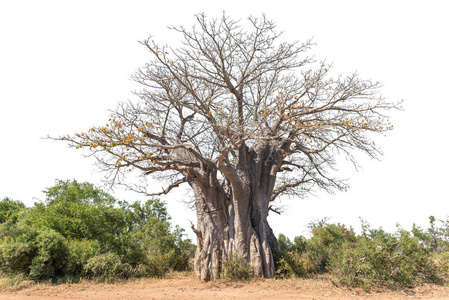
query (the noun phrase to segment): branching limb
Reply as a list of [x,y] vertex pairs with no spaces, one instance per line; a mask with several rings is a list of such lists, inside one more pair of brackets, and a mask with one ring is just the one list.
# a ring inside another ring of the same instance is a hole
[[161,192],[151,193],[147,195],[151,196],[156,196],[168,194],[173,188],[179,187],[179,185],[187,181],[185,177],[182,178],[176,181],[171,184],[166,188],[164,188]]

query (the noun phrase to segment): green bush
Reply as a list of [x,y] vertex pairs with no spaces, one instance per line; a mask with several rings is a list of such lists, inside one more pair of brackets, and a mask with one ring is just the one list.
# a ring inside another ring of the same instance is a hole
[[307,249],[310,253],[318,272],[322,273],[328,270],[328,266],[331,259],[345,242],[354,242],[356,238],[356,235],[352,228],[347,229],[344,225],[338,224],[328,224],[326,219],[318,222],[314,222],[309,225],[313,235],[307,242]]
[[322,273],[327,271],[331,258],[341,246],[344,243],[348,241],[355,241],[356,235],[352,229],[347,229],[344,225],[336,224],[328,224],[326,219],[308,224],[313,236],[308,240],[303,237],[295,237],[293,242],[281,234],[278,239],[278,243],[280,252],[276,261],[277,275],[282,278],[291,277],[309,277],[313,274]]
[[63,237],[53,230],[42,230],[23,225],[2,224],[0,228],[0,235],[4,235],[0,242],[0,262],[3,272],[10,274],[15,274],[22,273],[35,279],[45,279],[60,275],[64,273],[68,255],[68,249]]
[[0,245],[1,265],[2,271],[8,274],[21,273],[29,273],[29,267],[31,266],[35,251],[34,247],[25,241],[16,240],[10,239],[4,239]]
[[7,197],[0,201],[0,223],[3,223],[9,221],[13,223],[14,224],[16,223],[20,212],[25,208],[25,206],[21,201],[17,201],[10,199]]
[[33,258],[30,268],[29,277],[36,279],[42,279],[58,277],[64,274],[68,259],[68,249],[63,236],[56,232],[51,230],[41,230],[37,236],[35,241],[36,249],[36,254]]
[[77,239],[81,240],[86,239],[98,240],[103,245],[109,248],[117,246],[116,236],[120,234],[126,226],[124,209],[114,207],[117,201],[111,196],[89,183],[79,183],[75,180],[71,181],[62,181],[58,180],[54,186],[44,191],[46,195],[45,201],[35,203],[34,206],[26,211],[21,220],[31,226],[35,227],[52,229],[59,233],[68,239]]
[[175,254],[173,249],[167,252],[162,251],[158,249],[153,249],[149,251],[148,258],[148,262],[146,266],[146,270],[148,275],[154,277],[162,277],[171,269],[174,264],[173,260],[175,259]]
[[129,278],[133,272],[133,268],[128,263],[124,263],[120,257],[120,256],[115,253],[108,252],[108,253],[101,254],[93,257],[88,260],[85,266],[85,271],[88,276],[98,278],[102,280],[111,281],[120,278]]
[[368,290],[375,286],[392,286],[396,285],[407,286],[414,286],[425,282],[438,283],[443,279],[439,276],[443,270],[435,263],[431,254],[420,242],[418,238],[414,237],[408,232],[400,229],[395,235],[382,232],[371,238],[360,237],[356,243],[352,242],[344,243],[331,259],[330,263],[331,274],[335,276],[341,284],[351,286],[360,286]]
[[278,239],[278,245],[280,253],[283,253],[291,251],[300,252],[304,252],[307,246],[307,241],[304,237],[300,236],[298,236],[294,238],[293,242],[287,237],[283,234],[279,234]]
[[90,259],[100,254],[101,250],[101,244],[96,240],[83,240],[71,239],[66,241],[67,247],[69,251],[66,269],[66,275],[78,277],[87,276],[85,266]]
[[301,277],[309,277],[313,274],[317,272],[318,266],[311,256],[310,252],[287,251],[283,253],[281,257],[277,263],[276,273],[278,277],[282,278]]
[[194,247],[190,241],[184,238],[184,231],[178,227],[171,229],[170,218],[163,203],[158,199],[151,199],[143,203],[135,202],[131,204],[125,201],[117,201],[111,196],[89,183],[79,183],[75,181],[56,181],[56,185],[44,191],[47,199],[27,209],[19,202],[5,198],[0,203],[0,271],[8,276],[15,276],[21,274],[35,280],[47,279],[60,280],[65,277],[71,280],[86,276],[109,280],[134,276],[163,276],[168,270],[186,270],[191,268],[191,261],[194,254]]
[[307,241],[303,236],[298,236],[294,238],[293,242],[287,237],[282,234],[279,234],[278,241],[279,252],[274,254],[276,269],[276,273],[279,278],[301,277],[305,277],[314,272],[316,267],[312,261],[308,252],[306,254],[307,246]]
[[231,254],[227,258],[223,263],[222,268],[223,276],[228,279],[237,280],[248,279],[253,276],[253,270],[250,263],[248,262],[246,258]]
[[449,252],[440,252],[441,247],[435,247],[435,245],[444,245],[441,228],[434,226],[425,231],[415,226],[411,232],[399,228],[395,234],[386,233],[383,229],[371,229],[367,223],[362,221],[362,235],[356,235],[354,231],[339,224],[328,224],[326,220],[310,224],[312,236],[308,239],[297,237],[294,243],[281,234],[278,239],[280,252],[277,262],[277,276],[282,278],[289,277],[307,277],[313,274],[325,272],[333,276],[338,284],[354,287],[362,287],[367,290],[375,287],[414,286],[424,283],[443,283],[449,268]]

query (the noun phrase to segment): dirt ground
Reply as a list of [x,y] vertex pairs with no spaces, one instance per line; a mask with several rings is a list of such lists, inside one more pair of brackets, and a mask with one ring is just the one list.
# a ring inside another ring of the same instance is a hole
[[329,299],[367,299],[372,300],[399,299],[449,299],[449,287],[433,286],[421,286],[411,290],[387,291],[367,293],[362,290],[337,287],[327,278],[315,279],[262,280],[247,282],[217,281],[204,283],[191,276],[177,274],[164,279],[143,279],[111,284],[84,282],[73,284],[62,284],[58,285],[44,284],[34,284],[18,290],[0,292],[0,300],[33,300],[76,299],[113,300],[174,299],[306,299],[310,300]]

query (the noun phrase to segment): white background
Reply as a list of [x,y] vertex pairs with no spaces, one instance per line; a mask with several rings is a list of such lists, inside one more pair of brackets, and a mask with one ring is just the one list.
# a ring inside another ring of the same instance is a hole
[[[331,216],[331,221],[359,228],[359,216],[376,227],[381,226],[392,232],[398,222],[409,229],[413,223],[426,227],[430,215],[445,219],[449,213],[449,201],[447,193],[449,162],[447,153],[448,125],[449,46],[448,37],[449,20],[444,1],[220,1],[14,1],[0,1],[0,199],[7,196],[30,205],[43,198],[42,190],[53,185],[55,179],[86,181],[100,185],[103,174],[97,172],[91,159],[82,158],[81,152],[68,148],[64,143],[41,139],[48,135],[55,136],[87,130],[91,126],[105,124],[112,109],[120,102],[133,98],[131,91],[140,88],[129,79],[132,73],[150,57],[138,42],[151,35],[160,43],[177,44],[179,37],[166,28],[170,25],[194,25],[194,13],[204,12],[211,17],[220,17],[224,10],[232,18],[245,20],[249,15],[258,16],[264,13],[277,24],[286,41],[313,39],[318,44],[311,52],[318,58],[333,62],[335,72],[347,75],[357,71],[361,77],[383,82],[383,95],[392,101],[404,100],[404,111],[391,114],[395,129],[386,137],[377,138],[375,142],[382,146],[385,154],[380,162],[361,157],[362,170],[356,171],[343,164],[340,175],[349,178],[351,190],[330,195],[320,192],[305,199],[281,199],[287,211],[282,216],[270,215],[269,220],[276,234],[283,233],[290,237],[306,233],[306,225],[313,220]],[[190,238],[189,220],[195,222],[195,214],[181,201],[189,198],[185,189],[164,196],[174,223],[186,228]],[[127,201],[144,200],[144,196],[118,190],[114,195]]]

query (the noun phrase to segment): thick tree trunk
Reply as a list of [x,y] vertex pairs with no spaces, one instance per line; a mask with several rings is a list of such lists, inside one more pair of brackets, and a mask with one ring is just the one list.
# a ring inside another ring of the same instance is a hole
[[205,171],[200,174],[190,174],[189,181],[194,193],[197,216],[197,227],[191,226],[197,236],[197,249],[194,262],[196,275],[202,280],[208,280],[218,278],[224,273],[223,264],[226,260],[237,256],[242,258],[251,264],[252,271],[254,276],[271,278],[275,276],[275,269],[273,257],[273,251],[278,251],[277,241],[267,221],[269,203],[274,183],[272,164],[265,164],[259,156],[248,156],[247,165],[239,171],[238,186],[226,180],[222,181],[217,179],[216,171]]
[[[259,211],[256,207],[250,206],[245,209],[239,207],[230,201],[226,196],[220,195],[216,198],[214,196],[218,194],[213,195],[206,195],[202,194],[196,198],[197,215],[198,219],[197,228],[193,228],[197,236],[197,251],[195,257],[195,273],[202,280],[206,280],[218,278],[222,275],[223,269],[223,264],[226,260],[237,256],[243,258],[251,264],[253,275],[259,277],[266,277],[270,278],[274,277],[275,273],[272,248],[277,249],[277,242],[267,222],[265,213]],[[220,206],[214,206],[210,204],[217,204]]]
[[234,228],[229,224],[232,224],[233,214],[232,206],[227,195],[217,181],[210,185],[204,185],[194,182],[190,182],[194,192],[197,215],[197,228],[192,227],[197,236],[197,248],[194,261],[194,269],[197,276],[202,280],[207,280],[219,278],[222,270],[223,261],[233,252],[233,242],[232,237],[235,232],[230,232]]

